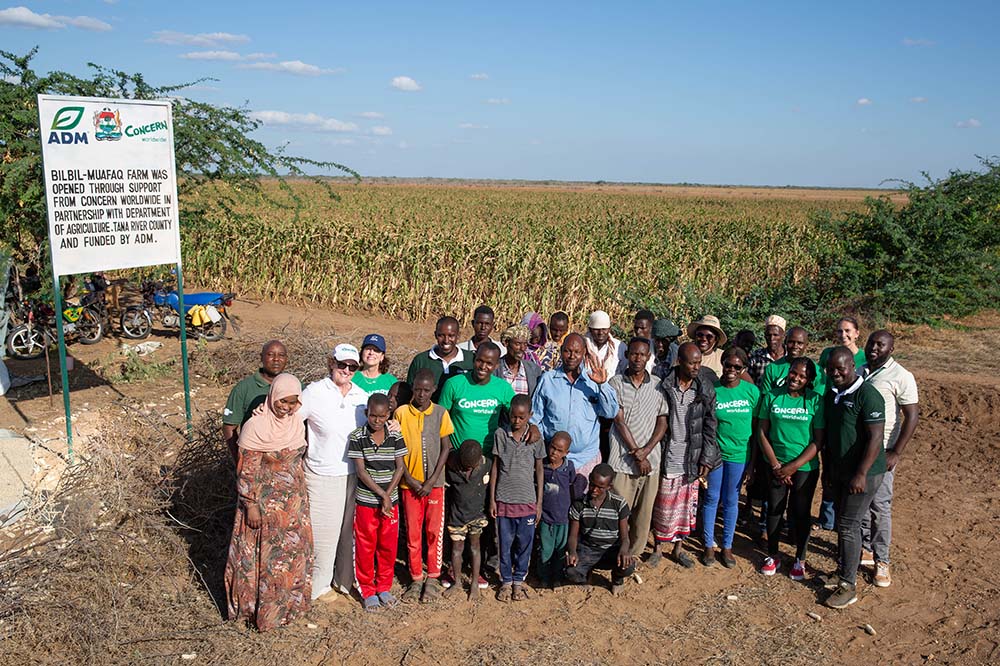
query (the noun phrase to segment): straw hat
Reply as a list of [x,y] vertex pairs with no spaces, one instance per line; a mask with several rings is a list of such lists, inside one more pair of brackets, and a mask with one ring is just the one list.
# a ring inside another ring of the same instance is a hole
[[726,343],[728,338],[722,329],[720,321],[717,317],[710,315],[705,315],[699,319],[690,323],[687,328],[686,332],[688,337],[693,340],[695,339],[695,332],[700,327],[705,327],[713,329],[717,336],[716,347],[722,347]]

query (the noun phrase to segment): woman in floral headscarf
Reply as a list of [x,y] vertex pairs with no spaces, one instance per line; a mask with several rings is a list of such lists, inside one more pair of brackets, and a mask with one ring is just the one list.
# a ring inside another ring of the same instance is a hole
[[237,488],[239,500],[225,574],[229,619],[245,619],[262,631],[286,624],[309,610],[311,597],[312,531],[303,465],[306,444],[304,423],[295,413],[300,407],[301,382],[291,374],[281,373],[273,380],[265,403],[259,406],[241,430],[238,442]]
[[525,358],[537,364],[543,372],[553,369],[560,364],[560,355],[558,341],[550,341],[547,326],[540,314],[532,312],[525,314],[521,321],[521,325],[528,328],[530,335]]

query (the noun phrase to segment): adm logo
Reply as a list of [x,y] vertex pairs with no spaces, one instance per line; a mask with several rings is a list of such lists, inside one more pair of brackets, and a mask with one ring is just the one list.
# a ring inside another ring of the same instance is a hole
[[86,132],[72,131],[80,124],[85,108],[81,106],[67,106],[59,109],[54,116],[47,144],[88,144],[88,136]]
[[122,135],[122,125],[121,116],[119,110],[112,111],[107,106],[101,110],[94,113],[93,121],[95,129],[95,138],[99,141],[117,141],[121,139]]

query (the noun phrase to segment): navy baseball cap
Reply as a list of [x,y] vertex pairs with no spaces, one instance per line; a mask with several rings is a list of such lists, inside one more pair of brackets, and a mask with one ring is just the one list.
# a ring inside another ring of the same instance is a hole
[[373,346],[381,352],[386,353],[386,343],[384,337],[375,333],[367,335],[364,339],[362,345],[361,344],[362,349],[367,346]]

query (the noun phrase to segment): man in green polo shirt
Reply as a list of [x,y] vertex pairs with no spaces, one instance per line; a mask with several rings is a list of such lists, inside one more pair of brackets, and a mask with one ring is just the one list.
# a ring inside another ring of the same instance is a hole
[[223,432],[225,441],[234,460],[238,457],[238,430],[250,417],[256,407],[264,403],[273,379],[285,370],[288,359],[286,346],[280,340],[270,340],[263,345],[260,358],[261,366],[258,371],[237,383],[230,393],[223,412]]
[[830,608],[841,609],[857,601],[856,579],[861,557],[862,538],[861,525],[863,517],[868,514],[871,504],[886,471],[886,456],[882,445],[885,420],[885,402],[878,390],[856,373],[854,355],[847,347],[836,347],[829,356],[826,370],[832,387],[824,396],[825,429],[824,436],[825,459],[836,509],[839,558],[839,569],[836,576],[824,577],[824,586],[835,591],[825,602]]

